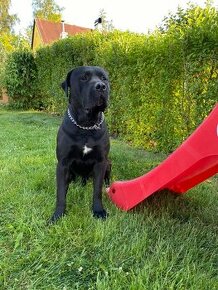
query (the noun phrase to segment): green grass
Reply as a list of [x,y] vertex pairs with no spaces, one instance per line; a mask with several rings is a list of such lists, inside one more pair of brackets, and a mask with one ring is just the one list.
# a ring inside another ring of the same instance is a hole
[[[106,221],[100,221],[93,218],[90,210],[92,197],[92,184],[90,183],[84,188],[78,183],[71,185],[68,195],[68,214],[55,225],[47,227],[46,223],[54,210],[55,200],[55,153],[56,133],[62,118],[36,112],[14,112],[0,108],[0,253],[0,289],[87,289],[108,290],[185,289],[204,290],[218,289],[218,180],[217,176],[192,189],[185,195],[176,197],[166,192],[155,194],[133,210],[126,213],[117,209],[105,195],[104,202],[110,216]],[[113,165],[113,180],[128,179],[144,174],[163,160],[166,156],[134,149],[122,142],[113,140],[110,153]]]

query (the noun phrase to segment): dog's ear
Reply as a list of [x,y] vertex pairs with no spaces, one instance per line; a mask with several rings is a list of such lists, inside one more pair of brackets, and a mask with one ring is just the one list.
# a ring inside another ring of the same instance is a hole
[[70,78],[72,73],[72,69],[67,75],[66,80],[63,82],[61,84],[62,89],[64,90],[67,98],[69,97],[68,88],[70,88]]
[[63,90],[64,90],[67,97],[68,99],[68,85],[66,79],[65,81],[61,83],[61,86]]

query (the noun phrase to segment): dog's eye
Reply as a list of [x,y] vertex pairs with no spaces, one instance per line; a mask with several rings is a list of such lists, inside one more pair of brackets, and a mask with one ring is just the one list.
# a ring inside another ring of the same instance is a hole
[[107,79],[103,74],[101,78],[102,81],[106,81]]
[[88,76],[89,75],[85,74],[81,76],[81,80],[83,81],[87,81],[88,80]]

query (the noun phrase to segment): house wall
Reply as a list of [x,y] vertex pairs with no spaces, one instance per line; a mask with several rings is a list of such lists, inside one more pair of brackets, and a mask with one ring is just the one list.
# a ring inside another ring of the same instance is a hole
[[33,51],[34,51],[39,48],[43,46],[43,44],[39,31],[37,26],[35,25],[34,33],[33,38],[33,45],[32,47]]

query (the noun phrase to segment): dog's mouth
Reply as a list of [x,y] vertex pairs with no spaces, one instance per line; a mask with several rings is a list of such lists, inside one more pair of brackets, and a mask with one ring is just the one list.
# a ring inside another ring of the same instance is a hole
[[104,97],[100,97],[94,105],[90,107],[85,107],[84,109],[87,115],[88,114],[89,114],[97,112],[105,111],[105,110],[107,106],[107,101]]
[[105,104],[105,99],[102,97],[100,97],[97,103],[98,108],[99,107]]

